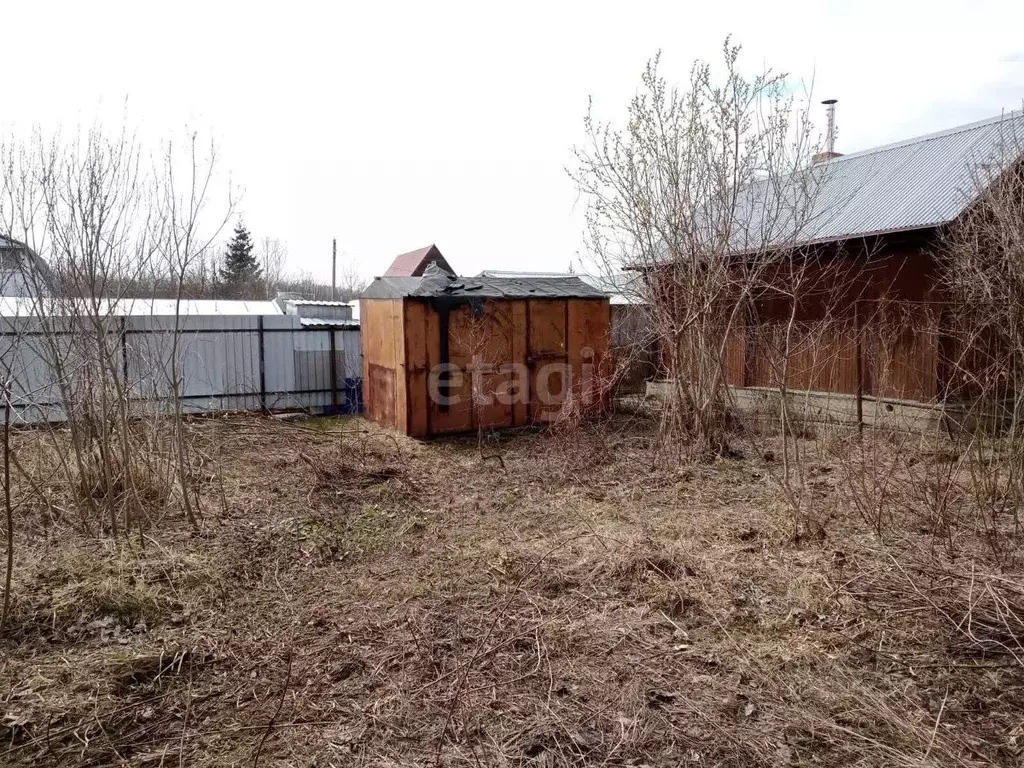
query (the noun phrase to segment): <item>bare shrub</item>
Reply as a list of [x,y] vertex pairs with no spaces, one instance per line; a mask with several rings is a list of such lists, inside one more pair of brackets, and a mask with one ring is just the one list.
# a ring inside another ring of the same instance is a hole
[[185,285],[227,217],[206,217],[208,203],[231,210],[232,200],[215,199],[217,157],[212,147],[208,155],[192,135],[181,147],[168,141],[153,155],[126,128],[114,134],[95,126],[66,140],[35,134],[29,141],[0,141],[0,233],[17,240],[26,257],[21,262],[24,286],[30,295],[14,302],[18,312],[3,317],[6,334],[2,359],[6,419],[24,413],[46,433],[45,461],[8,446],[4,463],[16,470],[21,504],[45,490],[48,506],[74,510],[71,515],[51,515],[51,521],[67,520],[89,535],[137,533],[142,543],[145,530],[174,506],[198,529],[200,513],[195,504],[192,457],[181,406],[181,351],[178,315],[153,360],[153,381],[163,377],[154,400],[129,378],[129,358],[147,359],[150,352],[128,337],[126,316],[133,313],[130,294],[141,285],[174,284],[179,308]]
[[697,61],[685,88],[670,87],[658,73],[658,57],[650,61],[643,75],[641,90],[630,106],[627,125],[622,131],[589,115],[586,119],[587,144],[576,149],[577,168],[571,174],[588,201],[589,243],[593,258],[603,265],[636,267],[645,273],[650,325],[662,341],[662,362],[672,390],[665,413],[662,436],[697,457],[728,453],[727,429],[731,404],[723,359],[728,340],[742,318],[760,273],[793,245],[809,218],[819,174],[810,168],[810,123],[794,112],[792,99],[785,94],[783,75],[767,71],[750,79],[741,73],[738,47],[725,41],[721,76],[707,63]]
[[1024,501],[1024,304],[1024,168],[1019,160],[1024,153],[1024,131],[1018,116],[1011,114],[995,126],[999,133],[997,156],[973,168],[973,181],[979,198],[973,207],[944,233],[936,253],[949,305],[942,318],[945,334],[942,361],[946,381],[943,395],[949,418],[951,436],[961,453],[967,474],[962,483],[976,518],[975,525],[984,530],[993,553],[999,558],[1008,546],[1005,517],[1013,521],[1012,536],[1017,533],[1018,510]]

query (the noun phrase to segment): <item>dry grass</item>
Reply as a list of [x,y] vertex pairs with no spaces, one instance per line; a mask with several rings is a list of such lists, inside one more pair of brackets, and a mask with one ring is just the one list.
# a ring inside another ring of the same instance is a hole
[[1019,646],[1020,574],[986,565],[984,544],[960,548],[954,562],[928,532],[878,538],[848,501],[835,451],[821,449],[812,492],[821,507],[837,507],[824,540],[798,544],[763,457],[673,468],[652,460],[653,425],[636,416],[588,437],[586,429],[555,437],[527,431],[500,436],[504,467],[481,459],[476,437],[422,444],[392,437],[359,420],[282,423],[254,418],[213,419],[192,424],[198,451],[213,458],[202,486],[203,530],[196,536],[182,520],[116,546],[36,524],[20,541],[12,634],[0,642],[0,765],[261,765],[490,766],[1012,765],[1019,761],[1024,688]]

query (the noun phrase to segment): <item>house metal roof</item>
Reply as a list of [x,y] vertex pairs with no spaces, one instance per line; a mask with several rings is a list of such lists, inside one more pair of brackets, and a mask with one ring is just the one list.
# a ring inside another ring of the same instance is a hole
[[431,265],[422,277],[379,277],[360,296],[365,299],[410,297],[417,298],[452,297],[495,299],[551,298],[608,298],[605,293],[587,284],[577,277],[491,277],[483,275],[475,277],[458,277],[448,274],[435,265]]
[[735,250],[758,249],[767,244],[807,244],[936,227],[955,220],[979,195],[985,184],[1024,155],[1024,113],[1017,111],[974,123],[830,159],[814,166],[805,177],[780,185],[764,179],[752,184],[740,200],[736,228],[731,239]]

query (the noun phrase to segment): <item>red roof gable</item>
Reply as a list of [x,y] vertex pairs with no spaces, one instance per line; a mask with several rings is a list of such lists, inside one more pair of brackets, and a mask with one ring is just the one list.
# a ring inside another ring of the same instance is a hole
[[452,274],[454,272],[439,250],[435,245],[426,247],[397,256],[384,274],[384,277],[420,277],[430,263],[436,262],[438,266]]

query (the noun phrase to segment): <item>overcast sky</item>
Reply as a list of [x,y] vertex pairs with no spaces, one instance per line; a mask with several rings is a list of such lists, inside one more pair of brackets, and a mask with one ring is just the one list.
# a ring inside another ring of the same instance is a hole
[[7,2],[3,5],[4,73],[0,116],[6,133],[103,121],[117,128],[125,112],[144,137],[179,136],[185,125],[212,133],[235,180],[245,189],[240,209],[254,237],[274,236],[288,242],[291,267],[329,275],[331,237],[366,276],[380,274],[397,253],[435,242],[458,272],[471,275],[484,268],[564,270],[583,251],[582,207],[564,169],[582,135],[582,119],[591,95],[600,117],[622,118],[646,60],[661,48],[664,74],[682,82],[695,56],[715,60],[726,33],[742,44],[751,71],[767,65],[813,83],[815,99],[838,98],[839,151],[849,152],[1018,109],[1024,97],[1024,1],[967,2],[888,0],[661,2],[352,2],[68,2]]

